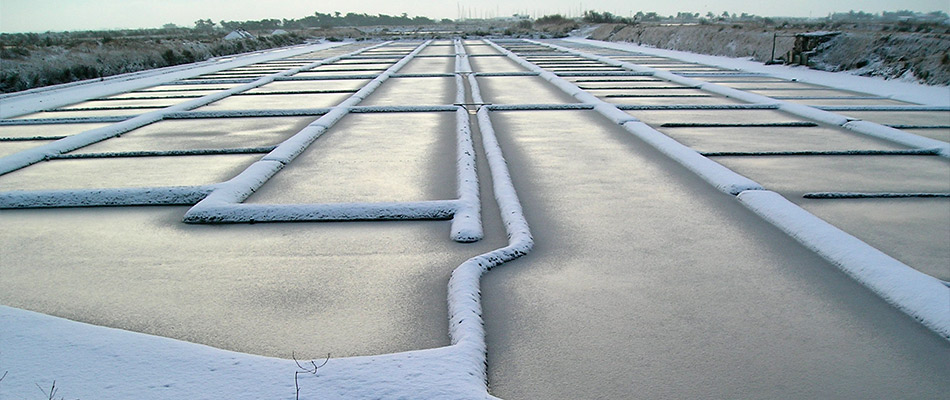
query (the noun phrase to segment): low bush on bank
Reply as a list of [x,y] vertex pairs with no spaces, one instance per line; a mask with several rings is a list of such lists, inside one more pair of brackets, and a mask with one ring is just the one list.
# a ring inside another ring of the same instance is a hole
[[0,40],[0,92],[7,93],[39,87],[195,62],[216,57],[303,43],[306,39],[294,33],[237,40],[224,40],[222,32],[191,33],[189,28],[178,34],[173,30],[162,30],[137,34],[142,31],[101,32],[98,36],[93,32],[31,34],[1,34]]

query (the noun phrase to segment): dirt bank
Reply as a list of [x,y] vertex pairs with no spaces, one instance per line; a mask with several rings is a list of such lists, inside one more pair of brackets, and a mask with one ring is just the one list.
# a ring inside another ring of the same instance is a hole
[[[850,30],[838,28],[844,32],[818,48],[818,53],[810,59],[812,68],[830,71],[845,71],[864,76],[879,76],[888,79],[905,79],[933,85],[950,85],[950,36],[946,32],[936,33],[882,31],[857,29]],[[794,46],[794,34],[817,30],[806,27],[780,28],[742,24],[650,25],[601,24],[589,34],[590,39],[632,42],[653,47],[713,55],[744,58],[748,57],[765,63],[772,55],[773,33],[780,36],[775,40],[775,57],[780,58]]]

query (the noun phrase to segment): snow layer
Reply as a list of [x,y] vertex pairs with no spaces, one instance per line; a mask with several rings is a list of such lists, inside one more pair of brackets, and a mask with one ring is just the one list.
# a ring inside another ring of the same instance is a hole
[[[0,336],[3,342],[0,370],[8,372],[0,385],[0,398],[41,398],[40,387],[47,391],[55,380],[57,397],[106,400],[118,399],[294,399],[296,392],[294,381],[295,372],[300,371],[293,361],[238,353],[171,339],[81,323],[12,308],[0,305]],[[299,374],[300,399],[426,398],[431,399],[491,399],[477,371],[484,368],[466,358],[457,345],[441,348],[377,356],[331,359],[314,374]]]

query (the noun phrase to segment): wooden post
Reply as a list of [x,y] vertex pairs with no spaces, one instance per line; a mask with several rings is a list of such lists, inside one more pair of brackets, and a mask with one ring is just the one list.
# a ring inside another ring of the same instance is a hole
[[770,65],[775,63],[775,50],[776,44],[777,32],[773,32],[773,40],[770,59],[766,64]]

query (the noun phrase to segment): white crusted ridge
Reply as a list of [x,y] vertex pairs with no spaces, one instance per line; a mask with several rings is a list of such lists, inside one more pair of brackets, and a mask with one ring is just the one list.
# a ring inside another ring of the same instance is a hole
[[481,209],[479,184],[476,166],[476,161],[471,129],[470,118],[467,108],[463,105],[466,101],[465,76],[472,73],[472,69],[461,41],[454,41],[455,54],[455,78],[456,90],[455,103],[459,105],[455,110],[456,122],[456,136],[457,140],[456,151],[458,209],[454,213],[451,229],[451,235],[454,240],[460,242],[474,242],[482,239],[484,235],[481,220]]
[[397,220],[413,220],[422,219],[429,220],[448,219],[460,208],[458,200],[436,200],[434,201],[411,202],[347,203],[293,204],[261,204],[210,202],[186,215],[184,222],[208,224],[226,223],[313,221]]
[[14,191],[0,192],[0,209],[27,208],[85,207],[94,206],[164,205],[190,205],[195,204],[216,188],[214,184],[204,186],[185,186],[163,187],[90,189],[53,190],[39,191]]

